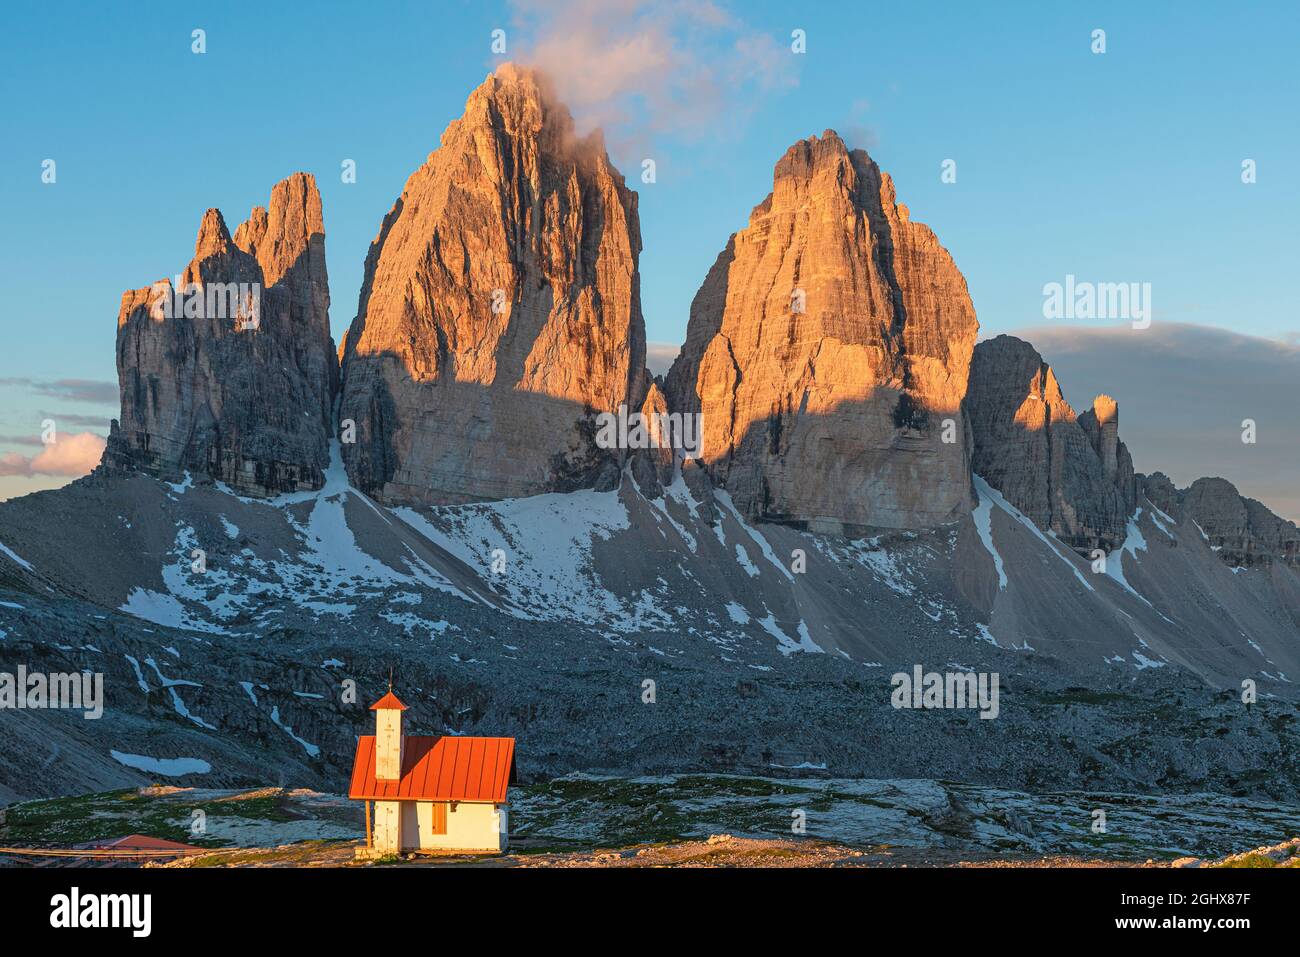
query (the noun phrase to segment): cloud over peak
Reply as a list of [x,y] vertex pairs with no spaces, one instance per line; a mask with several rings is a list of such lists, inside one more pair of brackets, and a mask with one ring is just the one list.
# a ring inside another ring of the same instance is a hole
[[541,69],[553,83],[557,96],[572,112],[581,133],[601,126],[612,145],[628,148],[659,135],[696,137],[749,113],[755,92],[797,84],[796,60],[775,36],[752,29],[728,9],[708,0],[511,0],[513,31],[506,57]]

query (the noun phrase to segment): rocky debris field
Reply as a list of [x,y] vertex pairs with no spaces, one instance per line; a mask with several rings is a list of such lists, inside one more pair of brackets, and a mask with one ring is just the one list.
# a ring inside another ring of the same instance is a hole
[[[155,782],[221,788],[267,784],[338,792],[392,668],[408,706],[408,732],[516,736],[520,780],[538,781],[575,771],[614,775],[684,773],[796,774],[813,769],[836,777],[937,778],[1037,792],[1062,789],[1219,794],[1286,802],[1300,795],[1296,692],[1300,655],[1282,600],[1298,582],[1289,567],[1229,570],[1191,522],[1144,511],[1105,573],[1095,573],[986,485],[977,485],[981,508],[952,529],[851,539],[744,520],[727,496],[679,476],[652,498],[626,480],[620,488],[434,509],[387,509],[354,491],[336,459],[323,490],[254,501],[214,485],[160,482],[144,476],[96,479],[0,506],[0,672],[102,673],[105,715],[89,722],[76,711],[0,709],[0,800],[100,791]],[[924,670],[998,674],[998,717],[987,721],[974,709],[895,709],[892,675]],[[1245,678],[1258,688],[1258,701],[1243,700]]]

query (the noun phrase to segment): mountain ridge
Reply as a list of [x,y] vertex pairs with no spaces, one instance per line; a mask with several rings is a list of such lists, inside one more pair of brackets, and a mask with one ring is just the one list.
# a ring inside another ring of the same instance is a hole
[[[124,296],[117,344],[124,410],[101,468],[66,487],[0,504],[0,662],[107,673],[110,709],[101,723],[54,713],[24,716],[3,780],[26,780],[64,755],[41,787],[118,786],[144,779],[111,754],[189,756],[213,768],[184,781],[235,783],[262,773],[271,754],[285,782],[338,783],[365,713],[338,693],[348,679],[368,694],[398,665],[423,725],[439,733],[515,733],[529,773],[715,771],[824,764],[837,773],[893,778],[949,776],[1016,785],[1300,794],[1300,761],[1291,732],[1300,664],[1297,530],[1219,479],[1177,490],[1162,474],[1135,474],[1109,395],[1077,415],[1033,346],[1006,336],[980,343],[965,280],[932,231],[912,222],[886,173],[831,132],[796,143],[776,164],[773,193],[728,241],[697,295],[685,348],[664,381],[648,375],[639,296],[637,201],[595,138],[578,142],[536,75],[514,67],[486,80],[381,222],[352,328],[336,351],[329,336],[319,193],[304,173],[286,179],[232,236],[216,210],[205,215],[183,284],[257,283],[260,324],[245,329],[246,315],[156,319],[152,286]],[[890,707],[890,673],[925,667],[998,672],[1005,680],[999,721],[931,721]],[[699,458],[597,444],[594,419],[623,405],[630,411],[705,415],[706,448]],[[1241,707],[1244,681],[1258,686],[1258,705]]]

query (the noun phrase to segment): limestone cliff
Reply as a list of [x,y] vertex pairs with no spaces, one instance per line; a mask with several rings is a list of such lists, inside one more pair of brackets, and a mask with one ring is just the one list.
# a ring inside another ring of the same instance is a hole
[[328,321],[329,298],[320,195],[311,175],[297,173],[274,186],[268,208],[256,207],[232,238],[219,210],[209,209],[201,222],[194,257],[176,284],[169,279],[123,294],[118,320],[117,359],[122,415],[113,423],[103,462],[105,471],[141,471],[172,480],[184,473],[224,482],[243,493],[255,495],[321,487],[328,462],[332,404],[337,385],[337,366]]
[[358,309],[344,345],[341,421],[355,424],[356,441],[342,448],[352,483],[382,501],[444,503],[522,496],[616,482],[625,455],[596,443],[595,415],[639,410],[645,398],[645,336],[640,304],[638,261],[641,246],[636,197],[608,159],[599,134],[577,138],[569,112],[553,101],[541,76],[506,64],[469,96],[464,115],[446,128],[439,147],[409,179],[370,248]]
[[1276,515],[1260,502],[1240,495],[1236,487],[1225,479],[1214,477],[1196,479],[1189,488],[1180,490],[1162,473],[1141,477],[1143,492],[1160,508],[1179,520],[1190,519],[1223,561],[1233,567],[1267,566],[1276,563],[1300,567],[1300,529],[1293,523]]
[[957,520],[970,506],[968,431],[962,410],[971,353],[978,327],[964,278],[930,229],[910,220],[907,207],[896,202],[893,183],[862,150],[850,150],[832,130],[793,145],[775,167],[773,192],[752,212],[748,226],[731,237],[692,303],[686,342],[665,383],[672,411],[703,414],[705,466],[747,515],[835,531],[864,527],[919,528]]

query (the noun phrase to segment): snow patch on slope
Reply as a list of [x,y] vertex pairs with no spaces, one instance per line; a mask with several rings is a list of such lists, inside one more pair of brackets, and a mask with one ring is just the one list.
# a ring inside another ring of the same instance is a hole
[[749,558],[748,554],[743,545],[736,543],[734,547],[736,560],[750,577],[757,577],[761,574],[759,570]]
[[656,518],[661,517],[668,521],[685,543],[692,554],[697,553],[698,543],[695,537],[669,513],[667,503],[669,498],[687,508],[693,518],[697,517],[695,504],[682,478],[678,474],[672,485],[664,489],[664,495],[654,499],[644,498],[654,511]]
[[746,609],[741,605],[733,601],[725,607],[729,616],[734,623],[741,625],[747,624],[751,621],[751,617]]
[[897,557],[880,546],[878,538],[851,542],[854,549],[853,557],[868,569],[891,590],[902,595],[910,596],[915,594],[917,588],[903,575],[904,569]]
[[325,475],[325,485],[315,496],[315,504],[305,526],[297,526],[305,537],[308,548],[306,563],[316,566],[333,581],[321,583],[330,594],[352,595],[351,586],[358,579],[368,584],[405,585],[415,580],[433,589],[449,592],[467,601],[473,600],[412,552],[405,560],[408,571],[403,574],[374,558],[360,548],[346,518],[345,504],[352,496],[386,519],[382,511],[364,496],[352,490],[343,465],[338,443],[334,440],[331,444],[331,464]]
[[767,540],[755,529],[750,526],[742,517],[726,491],[719,489],[714,492],[715,499],[722,504],[741,528],[759,548],[765,558],[792,582],[795,581],[794,574],[778,559]]
[[993,559],[998,577],[1000,590],[1006,590],[1008,580],[1002,558],[993,541],[992,530],[991,513],[994,502],[992,496],[985,494],[983,490],[989,487],[977,476],[976,483],[979,505],[972,511],[972,517],[981,541]]
[[144,772],[173,777],[194,774],[205,774],[211,772],[211,765],[204,760],[189,757],[167,758],[159,758],[110,750],[110,755],[121,764]]
[[1025,527],[1055,555],[1070,568],[1076,578],[1090,591],[1096,590],[1070,558],[1060,552],[1053,541],[1046,536],[1030,519],[1004,499],[1001,493],[994,489],[979,475],[972,475],[974,483],[982,501],[986,496],[1003,511]]
[[[216,488],[249,507],[279,509],[302,545],[290,555],[281,550],[279,559],[265,560],[248,548],[231,555],[214,543],[205,547],[194,528],[179,522],[170,558],[162,570],[165,593],[137,586],[118,610],[163,625],[220,634],[231,634],[221,625],[253,611],[266,609],[272,600],[289,603],[315,615],[352,616],[357,606],[346,599],[385,598],[390,588],[417,585],[451,594],[468,602],[474,601],[405,545],[401,571],[368,554],[359,544],[347,519],[347,508],[351,501],[368,507],[385,522],[392,523],[388,514],[349,486],[337,441],[331,444],[331,463],[321,490],[290,493],[263,500],[241,497],[219,482]],[[226,540],[237,539],[240,528],[221,514]],[[311,504],[305,519],[298,516],[289,507]],[[200,571],[193,565],[202,550]]]
[[1145,499],[1149,508],[1149,514],[1154,525],[1169,538],[1173,539],[1176,537],[1169,527],[1178,523],[1172,517],[1151,503],[1149,499]]
[[131,615],[163,626],[217,634],[230,634],[225,629],[193,617],[189,613],[175,596],[137,587],[128,596],[127,601],[120,606],[118,610]]
[[271,716],[272,722],[282,729],[286,734],[302,746],[308,755],[312,757],[316,757],[320,755],[320,750],[319,746],[306,741],[294,733],[293,728],[285,724],[280,718],[278,706],[273,706]]
[[32,565],[18,555],[3,543],[0,543],[0,552],[25,569],[29,571],[33,571]]
[[798,640],[792,638],[783,631],[777,622],[774,614],[769,613],[767,617],[758,621],[759,625],[777,640],[780,653],[786,656],[796,652],[825,653],[823,649],[813,641],[805,622],[801,620],[798,629]]
[[156,674],[162,687],[168,691],[172,700],[173,708],[177,714],[204,728],[217,731],[216,727],[190,712],[186,704],[175,689],[179,687],[189,687],[202,688],[201,684],[191,681],[180,679],[170,679],[164,676],[153,657],[144,659],[144,664],[148,665]]
[[592,546],[596,540],[608,540],[614,533],[631,528],[628,512],[617,491],[603,492],[589,491],[554,493],[490,503],[435,507],[425,512],[406,507],[394,509],[394,514],[421,534],[468,565],[508,595],[515,607],[511,612],[520,618],[553,620],[573,617],[592,622],[625,617],[624,603],[599,583],[592,569]]
[[1137,551],[1147,551],[1147,543],[1138,525],[1137,521],[1143,510],[1139,507],[1127,523],[1126,537],[1122,545],[1108,556],[1105,567],[1107,575],[1116,581],[1127,591],[1150,606],[1149,601],[1141,595],[1127,582],[1123,568],[1123,558],[1125,553],[1131,554],[1137,562]]
[[1106,566],[1106,574],[1120,584],[1124,589],[1144,603],[1172,625],[1176,623],[1161,612],[1144,596],[1139,593],[1126,579],[1123,566],[1125,552],[1131,556],[1136,563],[1139,559],[1136,552],[1148,550],[1148,545],[1138,523],[1143,511],[1142,507],[1138,507],[1128,521],[1126,529],[1126,537],[1124,543],[1107,557]]

